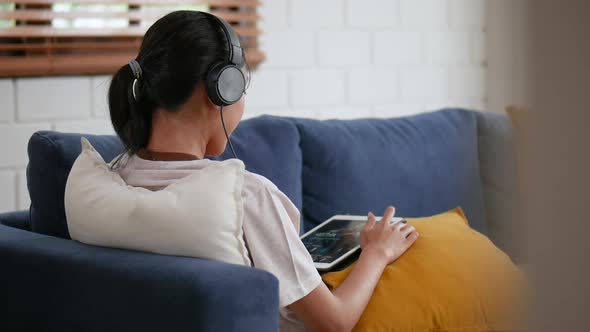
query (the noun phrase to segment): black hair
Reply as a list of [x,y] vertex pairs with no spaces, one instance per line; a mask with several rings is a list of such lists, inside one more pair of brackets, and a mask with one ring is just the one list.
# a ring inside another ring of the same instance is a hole
[[135,78],[131,67],[126,63],[113,75],[108,94],[108,101],[111,120],[115,131],[130,155],[147,146],[150,136],[153,112],[159,108],[172,112],[176,111],[190,97],[198,83],[204,80],[209,69],[216,61],[222,61],[227,57],[228,41],[219,24],[207,14],[195,11],[175,11],[157,20],[146,32],[136,59],[141,68],[142,76],[136,83],[137,101],[133,95],[132,85]]

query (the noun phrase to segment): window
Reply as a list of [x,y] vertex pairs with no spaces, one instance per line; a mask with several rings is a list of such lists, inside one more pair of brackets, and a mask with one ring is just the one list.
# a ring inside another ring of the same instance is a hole
[[256,10],[259,0],[86,0],[70,1],[48,0],[14,0],[0,4],[0,77],[48,76],[82,74],[110,74],[136,56],[144,33],[153,22],[170,11],[184,9],[207,11],[230,22],[240,36],[242,44],[246,49],[247,61],[252,68],[264,59],[264,54],[259,51],[257,41],[259,33],[257,26],[258,16]]

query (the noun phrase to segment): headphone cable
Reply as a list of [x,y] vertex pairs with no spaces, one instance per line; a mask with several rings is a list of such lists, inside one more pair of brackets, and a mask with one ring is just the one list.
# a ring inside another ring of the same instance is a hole
[[232,153],[234,158],[237,159],[239,159],[236,154],[232,143],[228,134],[226,128],[224,121],[223,114],[223,105],[221,105],[220,108],[221,120],[225,135],[230,147]]

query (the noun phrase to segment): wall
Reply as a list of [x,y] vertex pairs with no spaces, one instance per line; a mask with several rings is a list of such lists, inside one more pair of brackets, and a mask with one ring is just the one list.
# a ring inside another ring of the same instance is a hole
[[486,58],[487,66],[486,81],[487,111],[502,112],[507,105],[531,106],[531,86],[528,80],[531,68],[530,45],[531,37],[528,27],[530,19],[528,0],[486,0]]
[[[265,0],[259,10],[264,19],[261,24],[264,34],[260,42],[267,55],[267,60],[255,73],[247,98],[246,117],[267,114],[320,118],[392,117],[452,106],[486,109],[485,73],[485,0]],[[0,212],[28,208],[29,201],[24,170],[27,164],[26,147],[28,139],[34,131],[45,129],[91,133],[112,133],[105,104],[105,92],[109,85],[107,76],[88,77],[29,78],[0,80]]]

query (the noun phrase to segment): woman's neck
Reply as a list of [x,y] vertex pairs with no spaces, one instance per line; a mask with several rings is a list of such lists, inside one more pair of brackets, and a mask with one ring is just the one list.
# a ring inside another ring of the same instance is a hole
[[157,110],[152,117],[152,124],[151,133],[147,149],[154,152],[170,152],[190,154],[202,159],[205,155],[206,148],[209,140],[209,132],[206,119],[198,119],[198,112],[194,112],[181,110],[173,113],[162,110]]

